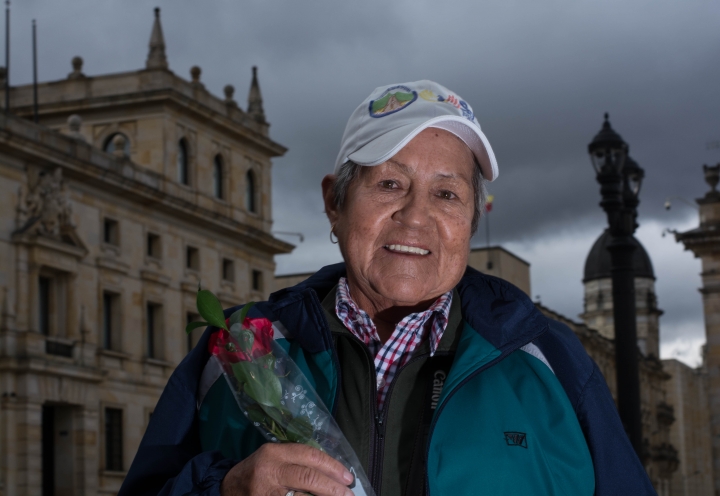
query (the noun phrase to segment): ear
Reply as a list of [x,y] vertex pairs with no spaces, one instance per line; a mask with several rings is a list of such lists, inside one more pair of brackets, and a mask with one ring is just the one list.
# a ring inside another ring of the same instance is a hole
[[337,223],[339,214],[335,200],[334,186],[337,178],[334,174],[328,174],[323,179],[321,183],[324,203],[325,208],[325,212],[329,220],[331,225],[335,225]]

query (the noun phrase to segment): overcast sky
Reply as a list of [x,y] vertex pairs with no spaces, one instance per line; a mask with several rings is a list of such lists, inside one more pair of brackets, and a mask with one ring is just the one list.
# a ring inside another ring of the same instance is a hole
[[[278,257],[278,273],[310,271],[340,259],[337,249],[328,242],[328,224],[322,212],[319,181],[332,169],[345,123],[352,110],[377,86],[428,78],[451,88],[471,104],[497,155],[501,177],[489,187],[496,200],[491,217],[491,243],[504,245],[531,263],[533,292],[548,306],[574,319],[582,310],[582,269],[586,255],[607,221],[599,207],[599,191],[585,148],[600,128],[604,111],[610,113],[612,125],[630,145],[631,154],[647,173],[641,196],[638,235],[653,259],[657,280],[664,356],[677,355],[693,363],[704,336],[700,295],[700,263],[662,232],[664,228],[690,229],[697,223],[697,211],[676,199],[669,213],[662,207],[667,196],[693,200],[706,192],[701,165],[720,163],[720,115],[720,3],[713,0],[629,0],[587,1],[568,0],[406,1],[252,1],[26,0],[12,2],[11,80],[14,85],[31,81],[31,19],[37,18],[40,80],[61,79],[71,70],[70,59],[77,54],[85,58],[84,73],[94,75],[143,68],[152,24],[152,8],[160,5],[170,68],[184,78],[193,64],[203,67],[202,81],[210,91],[220,96],[225,83],[236,86],[236,98],[244,108],[252,66],[257,65],[272,138],[290,149],[286,156],[274,161],[273,187],[275,230],[302,231],[307,239],[290,255]],[[483,224],[474,245],[485,245]]]

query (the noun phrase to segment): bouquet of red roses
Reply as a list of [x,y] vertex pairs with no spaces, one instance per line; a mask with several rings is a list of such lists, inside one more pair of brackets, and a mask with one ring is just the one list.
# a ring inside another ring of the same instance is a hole
[[253,318],[246,316],[253,303],[246,305],[225,320],[221,304],[212,292],[199,289],[197,296],[197,311],[206,321],[189,323],[186,330],[189,334],[195,328],[213,325],[219,329],[209,339],[210,360],[217,360],[241,410],[266,439],[272,442],[294,442],[301,443],[320,449],[344,464],[356,477],[351,489],[356,496],[374,496],[374,492],[354,452],[333,418],[305,376],[281,346],[275,341],[272,323],[267,318]]

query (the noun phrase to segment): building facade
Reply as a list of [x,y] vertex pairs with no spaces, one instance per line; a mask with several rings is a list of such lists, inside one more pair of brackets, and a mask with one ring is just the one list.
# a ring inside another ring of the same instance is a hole
[[275,254],[288,253],[292,246],[271,236],[271,159],[287,151],[269,137],[256,70],[253,74],[246,112],[233,100],[233,87],[226,87],[224,100],[211,95],[200,82],[201,69],[192,67],[189,81],[175,75],[168,66],[159,14],[156,10],[145,70],[91,77],[82,73],[82,60],[76,57],[67,79],[39,84],[39,125],[30,121],[33,111],[31,86],[10,89],[11,115],[0,115],[0,456],[0,496],[116,494],[131,463],[153,409],[172,370],[182,360],[199,336],[185,336],[185,323],[195,319],[195,293],[200,285],[215,292],[225,306],[266,298],[272,290]]
[[[692,386],[686,388],[686,394],[681,399],[692,418],[698,418],[698,422],[708,420],[709,424],[699,424],[683,433],[686,444],[691,445],[699,439],[704,438],[704,442],[710,444],[712,467],[711,465],[712,491],[703,494],[720,494],[720,192],[716,189],[720,178],[720,164],[713,166],[704,166],[705,180],[711,189],[703,197],[696,200],[699,207],[699,226],[689,231],[675,234],[676,240],[702,261],[702,285],[700,292],[702,296],[706,336],[706,343],[703,356],[703,366],[696,370],[686,370],[680,367],[681,371],[678,375],[678,380],[694,379]],[[677,486],[683,488],[706,481],[706,472],[702,469],[703,465],[695,463],[699,466],[693,471],[690,463],[683,479],[677,481]],[[701,494],[688,492],[682,494]]]

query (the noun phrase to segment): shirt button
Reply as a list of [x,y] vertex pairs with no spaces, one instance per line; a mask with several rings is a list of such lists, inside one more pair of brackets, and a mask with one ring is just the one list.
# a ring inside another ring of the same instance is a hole
[[386,383],[384,378],[383,377],[379,377],[378,379],[377,377],[377,388],[379,389],[384,387]]

